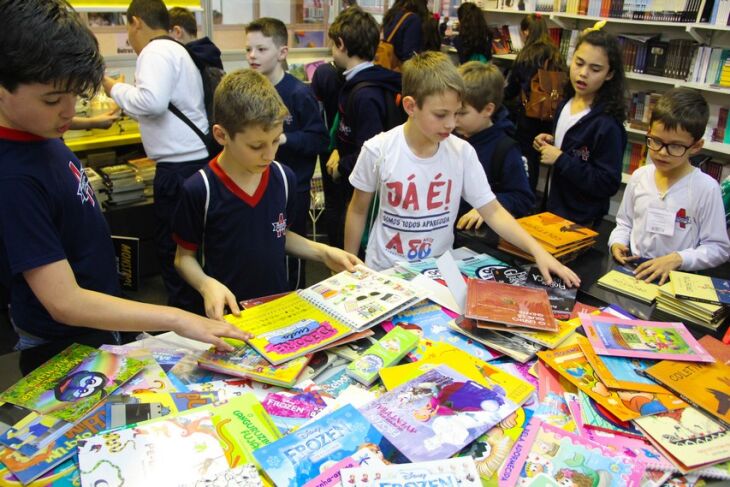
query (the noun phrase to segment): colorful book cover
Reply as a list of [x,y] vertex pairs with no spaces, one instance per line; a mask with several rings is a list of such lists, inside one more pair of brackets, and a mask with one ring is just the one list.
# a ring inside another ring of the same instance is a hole
[[347,374],[347,363],[328,370],[317,378],[315,382],[320,392],[332,398],[338,397],[340,393],[352,385],[359,385],[358,382]]
[[175,392],[177,390],[168,377],[165,371],[148,350],[142,349],[129,348],[124,346],[110,345],[102,345],[99,349],[138,360],[144,363],[144,368],[137,374],[128,381],[120,386],[114,393],[117,394],[132,394],[140,392]]
[[659,286],[636,279],[632,274],[627,274],[614,269],[608,272],[597,281],[597,284],[617,293],[622,294],[646,303],[650,303],[655,300],[659,291]]
[[581,406],[582,415],[582,419],[586,428],[637,438],[643,438],[643,435],[635,426],[632,421],[622,421],[593,400],[586,394],[582,391],[578,391],[577,395]]
[[371,385],[378,377],[378,373],[381,368],[390,366],[399,362],[410,351],[417,345],[419,338],[417,334],[396,326],[367,350],[347,367],[347,373],[359,382],[365,385]]
[[453,330],[463,334],[468,337],[504,354],[519,362],[524,363],[532,359],[535,355],[542,347],[519,336],[513,334],[478,328],[475,320],[464,318],[458,318],[448,324]]
[[663,394],[635,391],[612,390],[607,388],[596,375],[593,369],[578,345],[572,345],[554,350],[539,352],[538,355],[547,365],[567,379],[579,389],[583,391],[594,400],[620,419],[626,421],[648,414],[654,414],[683,407],[687,404],[670,394]]
[[[80,486],[80,478],[77,465],[74,459],[70,458],[51,469],[29,484],[24,484],[28,487],[76,487]],[[24,485],[4,466],[0,464],[0,484],[4,487],[20,487]]]
[[78,459],[82,485],[175,485],[188,484],[202,478],[224,472],[229,468],[209,411],[192,411],[185,414],[152,422],[147,424],[90,437],[78,442]]
[[514,331],[514,333],[528,340],[551,349],[555,348],[564,342],[574,333],[577,328],[581,326],[580,318],[575,318],[565,321],[557,320],[558,329],[557,332],[539,331],[525,331],[527,330]]
[[515,445],[511,454],[500,470],[500,485],[509,486],[580,485],[615,487],[638,487],[644,471],[643,465],[583,438],[550,425],[533,418]]
[[[94,350],[89,354],[86,346],[77,348],[73,346],[60,353],[58,362],[54,358],[47,362],[0,395],[0,400],[23,406],[43,414],[51,415],[59,419],[70,422],[76,421],[122,384],[138,373],[144,366],[143,362],[104,351]],[[69,367],[74,361],[82,357],[81,361]]]
[[577,288],[569,288],[560,278],[554,277],[551,285],[546,285],[541,273],[537,267],[532,267],[528,269],[508,268],[494,271],[494,277],[497,282],[535,289],[542,289],[547,292],[549,300],[554,316],[558,319],[568,319],[576,300]]
[[482,486],[473,457],[459,457],[425,462],[377,466],[365,466],[342,469],[341,474],[343,485],[352,485],[356,487],[408,486],[412,485],[478,487]]
[[269,415],[274,425],[278,428],[282,435],[288,434],[318,415],[328,405],[322,397],[317,391],[305,392],[294,391],[294,392],[269,393],[261,403]]
[[684,473],[703,467],[710,466],[730,459],[730,430],[715,419],[690,406],[680,410],[635,419],[636,424],[655,446]]
[[533,413],[533,417],[537,418],[551,425],[567,431],[575,431],[576,425],[568,407],[567,401],[564,396],[556,392],[551,392],[546,393],[534,409]]
[[602,355],[653,359],[658,360],[662,359],[699,362],[714,362],[715,360],[692,336],[682,323],[671,323],[637,320],[627,320],[603,316],[593,316],[584,314],[580,317],[586,335],[596,353]]
[[670,279],[674,292],[675,297],[685,299],[693,300],[704,303],[720,305],[730,305],[730,280],[676,271],[670,271]]
[[539,214],[527,216],[516,220],[523,228],[548,249],[554,250],[574,245],[582,241],[593,239],[599,234],[595,231],[548,212],[544,212]]
[[489,281],[483,281],[475,279],[469,279],[467,285],[467,293],[465,313],[465,317],[510,326],[535,329],[543,331],[557,331],[558,327],[550,306],[547,293],[543,290],[520,288],[506,284]]
[[238,342],[232,352],[219,352],[214,347],[205,352],[199,357],[197,362],[200,367],[217,372],[239,377],[249,377],[255,380],[284,387],[292,387],[306,367],[312,357],[311,353],[288,361],[280,365],[273,365],[252,347],[244,343]]
[[698,340],[701,345],[715,358],[717,362],[722,363],[726,365],[730,365],[730,347],[710,335],[706,335]]
[[502,386],[486,387],[459,374],[448,367],[441,365],[388,392],[361,408],[363,415],[404,455],[411,461],[427,461],[450,457],[515,411],[520,405],[508,397]]
[[379,452],[384,458],[388,458],[395,453],[395,449],[384,437],[357,409],[350,405],[345,405],[335,411],[320,418],[290,434],[276,441],[255,450],[253,454],[269,478],[279,487],[297,487],[315,478],[334,464],[352,455],[363,447],[368,447]]
[[487,254],[480,254],[478,255],[464,258],[457,261],[457,265],[461,273],[467,278],[473,278],[481,280],[494,280],[493,271],[500,269],[504,269],[510,267],[507,263]]
[[109,398],[105,404],[107,411],[107,430],[122,428],[165,416],[212,404],[219,403],[219,395],[214,392],[175,392],[165,393],[146,392],[133,395],[116,395]]
[[655,361],[643,360],[639,358],[604,356],[596,354],[590,342],[584,336],[578,336],[578,344],[600,380],[608,387],[612,389],[619,389],[663,393],[669,392],[664,388],[645,376],[642,371],[655,364]]
[[[319,475],[306,483],[301,487],[326,487],[342,485],[341,470],[362,466],[370,468],[376,468],[386,465],[381,458],[380,452],[370,448],[366,447],[359,450],[352,455],[330,466]],[[354,478],[348,477],[346,484],[352,486],[354,483]]]
[[48,415],[40,415],[33,411],[8,403],[0,403],[0,417],[3,421],[2,426],[3,431],[0,435],[0,443],[15,450],[27,456],[33,455],[49,443],[61,435],[72,426],[72,424]]

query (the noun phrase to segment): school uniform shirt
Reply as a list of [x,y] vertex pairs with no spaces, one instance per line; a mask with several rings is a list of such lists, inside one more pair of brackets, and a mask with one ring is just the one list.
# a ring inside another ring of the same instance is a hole
[[0,275],[5,286],[9,287],[11,296],[11,314],[15,325],[30,334],[48,340],[77,336],[91,332],[86,328],[69,326],[55,321],[35,296],[25,280],[23,273],[51,263],[67,259],[80,288],[117,296],[120,292],[115,255],[108,226],[92,188],[80,162],[60,139],[46,139],[32,134],[0,127],[0,160],[3,169],[0,174]]
[[[627,186],[616,219],[616,226],[608,239],[609,250],[614,243],[621,243],[629,246],[632,254],[648,258],[660,257],[676,251],[682,258],[680,269],[690,271],[713,268],[730,259],[730,244],[726,228],[724,208],[719,185],[716,181],[696,168],[673,185],[662,195],[656,187],[655,178],[656,167],[651,163],[635,170]],[[669,215],[668,223],[660,225],[664,230],[660,232],[656,225],[656,213]]]
[[136,62],[135,85],[119,83],[113,86],[110,95],[119,106],[128,114],[138,120],[143,144],[147,156],[157,161],[170,162],[181,162],[201,160],[209,156],[204,143],[189,126],[167,109],[170,101],[204,133],[208,133],[209,129],[204,102],[202,78],[191,57],[183,46],[169,39],[158,39],[150,42],[142,49]]
[[474,149],[465,141],[453,135],[441,142],[435,154],[427,159],[416,156],[407,145],[401,125],[366,142],[349,180],[356,189],[371,193],[379,190],[380,208],[370,235],[366,252],[366,264],[370,267],[379,270],[391,267],[398,261],[410,261],[439,256],[452,247],[454,237],[453,228],[457,220],[460,198],[464,198],[473,208],[480,208],[495,199]]
[[297,183],[295,187],[296,191],[309,191],[311,179],[313,174],[318,154],[326,150],[329,142],[328,135],[322,118],[320,114],[319,104],[310,88],[290,74],[286,72],[284,76],[275,87],[287,108],[289,113],[284,122],[284,132],[286,136],[286,143],[279,146],[276,156],[276,160],[286,165],[293,170],[296,175]]
[[178,206],[173,219],[173,238],[179,246],[196,252],[202,245],[205,273],[227,286],[239,300],[279,293],[288,290],[285,257],[286,232],[289,223],[294,219],[296,206],[294,173],[284,165],[271,164],[262,175],[260,182],[254,193],[250,195],[241,190],[219,165],[218,156],[202,169],[209,184],[209,200],[207,212],[205,207],[207,191],[204,177],[198,172],[185,181]]
[[[604,112],[600,105],[594,107],[566,131],[560,148],[562,153],[553,165],[551,186],[547,204],[547,210],[577,223],[591,226],[599,222],[608,212],[610,199],[619,189],[621,182],[623,152],[626,144],[626,133],[622,124],[614,117]],[[567,104],[560,108],[558,113],[562,113]]]

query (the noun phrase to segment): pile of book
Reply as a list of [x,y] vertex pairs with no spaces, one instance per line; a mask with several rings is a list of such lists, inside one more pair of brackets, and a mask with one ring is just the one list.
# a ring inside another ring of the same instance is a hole
[[138,178],[141,179],[144,185],[144,193],[145,197],[152,197],[154,192],[153,187],[153,183],[156,171],[156,165],[154,160],[145,157],[145,158],[130,159],[128,163],[136,169]]
[[713,330],[717,330],[727,317],[730,303],[730,281],[722,279],[676,271],[671,271],[669,282],[659,287],[656,299],[656,309],[661,313],[657,316],[664,318],[662,314],[677,317],[688,322]]
[[136,168],[129,164],[116,164],[118,165],[106,166],[99,168],[99,172],[104,181],[108,198],[105,204],[108,207],[117,207],[137,203],[145,200],[145,185],[141,178],[138,177]]
[[98,202],[103,205],[108,199],[108,194],[106,190],[106,185],[104,184],[104,180],[93,168],[89,167],[84,167],[84,171],[88,179],[89,184],[92,188],[96,196]]
[[[598,233],[590,229],[548,212],[542,213],[521,218],[517,221],[546,251],[562,262],[568,262],[584,252],[595,244]],[[514,245],[500,238],[498,249],[534,262],[534,258]]]

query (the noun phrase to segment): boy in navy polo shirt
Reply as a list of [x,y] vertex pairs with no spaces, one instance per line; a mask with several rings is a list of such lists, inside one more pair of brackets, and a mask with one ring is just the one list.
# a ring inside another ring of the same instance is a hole
[[[200,293],[200,300],[186,304],[187,309],[205,313],[212,318],[220,318],[226,306],[234,313],[238,313],[237,300],[279,293],[287,290],[286,254],[322,262],[335,271],[352,270],[359,261],[355,256],[336,248],[311,241],[286,228],[297,210],[296,177],[291,169],[273,160],[279,146],[287,110],[273,85],[261,74],[252,70],[240,70],[226,76],[216,90],[214,105],[217,123],[213,126],[213,134],[224,149],[213,161],[186,181],[173,223],[174,238],[178,244],[175,262],[177,270],[184,280]],[[199,249],[202,254],[202,267],[197,257]]]
[[[329,142],[326,129],[321,117],[318,103],[309,87],[285,71],[282,64],[286,59],[288,52],[288,32],[284,23],[279,19],[264,17],[246,25],[246,46],[247,58],[250,67],[266,76],[275,87],[289,113],[284,120],[284,130],[279,148],[276,154],[276,159],[293,170],[296,176],[296,184],[294,193],[299,211],[295,219],[291,221],[291,229],[301,235],[306,235],[308,211],[310,204],[310,182],[313,175],[318,154],[325,151]],[[296,289],[305,286],[304,262],[297,259],[287,259],[290,289]]]
[[[107,225],[98,202],[78,159],[59,138],[72,125],[77,94],[94,92],[101,84],[104,66],[95,37],[64,0],[1,0],[0,15],[5,25],[0,31],[0,150],[0,276],[11,293],[11,318],[20,337],[17,348],[23,349],[50,342],[68,339],[86,343],[113,342],[116,338],[114,331],[173,330],[184,336],[212,343],[222,349],[232,349],[220,337],[246,338],[244,333],[229,324],[206,319],[178,309],[135,302],[121,299],[114,253]],[[89,328],[106,331],[93,333]]]

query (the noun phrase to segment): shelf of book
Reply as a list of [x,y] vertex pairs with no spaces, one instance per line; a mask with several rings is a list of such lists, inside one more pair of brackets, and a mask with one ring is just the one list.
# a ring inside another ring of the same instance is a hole
[[[730,155],[730,144],[725,144],[723,143],[705,140],[705,142],[702,150],[709,153],[719,155]],[[636,136],[642,136],[642,137],[646,135],[646,131],[626,126],[627,133]]]
[[633,72],[625,72],[626,79],[642,81],[655,84],[662,84],[674,87],[687,87],[702,91],[723,94],[730,94],[730,87],[724,87],[717,85],[704,83],[688,82],[684,80]]
[[114,135],[102,136],[93,135],[70,139],[64,142],[73,152],[78,152],[105,148],[126,145],[141,144],[141,136],[138,131],[133,133],[126,133]]

